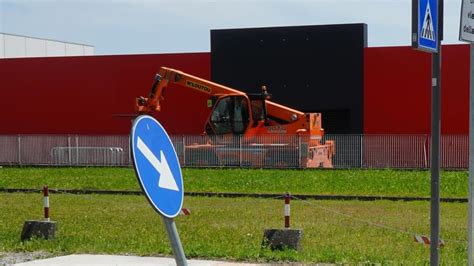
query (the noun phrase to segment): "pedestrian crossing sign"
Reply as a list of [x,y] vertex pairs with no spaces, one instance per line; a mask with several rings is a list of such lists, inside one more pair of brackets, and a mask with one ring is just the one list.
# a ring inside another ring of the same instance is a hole
[[438,0],[413,0],[412,21],[412,44],[413,48],[429,52],[438,52],[439,29],[438,25],[439,25],[439,10]]

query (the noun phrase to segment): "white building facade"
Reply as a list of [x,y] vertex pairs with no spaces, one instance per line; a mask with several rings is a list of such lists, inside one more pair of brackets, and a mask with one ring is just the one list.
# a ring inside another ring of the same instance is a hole
[[0,59],[5,58],[43,57],[62,56],[81,56],[94,55],[94,46],[90,45],[58,41],[11,34],[4,33],[0,33]]

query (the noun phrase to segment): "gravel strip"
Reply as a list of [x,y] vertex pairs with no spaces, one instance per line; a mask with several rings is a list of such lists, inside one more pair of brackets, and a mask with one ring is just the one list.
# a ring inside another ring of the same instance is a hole
[[19,253],[11,252],[0,252],[0,266],[6,266],[13,265],[17,263],[25,262],[33,260],[48,258],[53,256],[52,254],[44,251],[35,251],[33,252],[17,252]]

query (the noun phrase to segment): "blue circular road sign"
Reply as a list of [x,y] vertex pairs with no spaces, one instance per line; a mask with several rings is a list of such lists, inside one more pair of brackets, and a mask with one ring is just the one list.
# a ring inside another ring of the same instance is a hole
[[141,187],[150,203],[155,210],[168,218],[172,218],[178,215],[182,207],[184,191],[181,169],[175,150],[167,133],[158,121],[152,117],[147,115],[137,117],[133,124],[130,136],[132,158],[136,174]]

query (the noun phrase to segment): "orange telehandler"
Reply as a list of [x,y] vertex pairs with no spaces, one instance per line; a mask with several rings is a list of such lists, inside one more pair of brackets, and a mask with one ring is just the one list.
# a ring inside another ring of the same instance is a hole
[[[333,141],[321,142],[324,131],[321,125],[321,113],[304,113],[270,101],[270,95],[264,85],[260,93],[252,94],[234,89],[169,68],[162,67],[156,76],[150,93],[147,98],[142,97],[136,98],[136,109],[141,114],[151,114],[162,109],[159,103],[175,91],[180,91],[180,95],[186,95],[186,91],[194,93],[198,92],[205,95],[207,100],[199,105],[208,111],[206,120],[202,126],[203,133],[201,140],[195,140],[187,144],[183,143],[185,154],[183,158],[187,165],[204,166],[235,165],[261,167],[298,167],[305,168],[318,167],[333,168],[332,158],[335,153],[335,146]],[[191,114],[196,110],[186,110]]]

